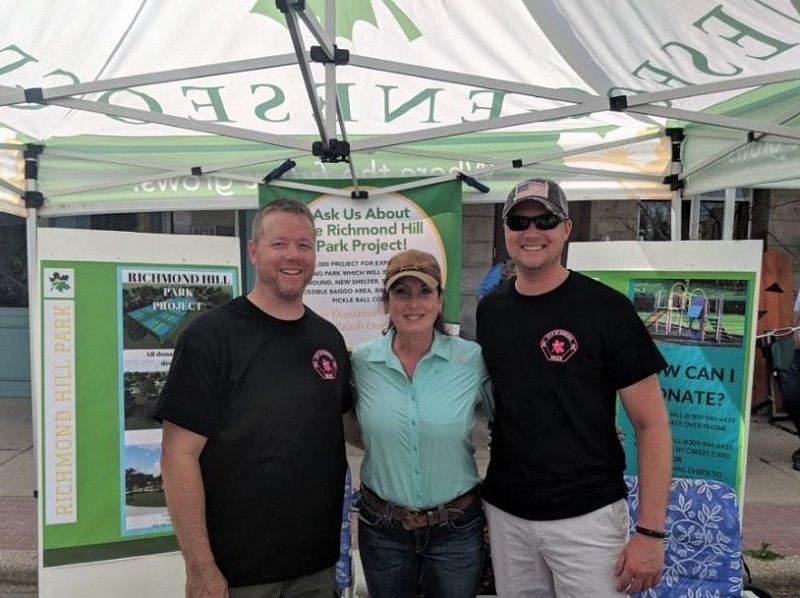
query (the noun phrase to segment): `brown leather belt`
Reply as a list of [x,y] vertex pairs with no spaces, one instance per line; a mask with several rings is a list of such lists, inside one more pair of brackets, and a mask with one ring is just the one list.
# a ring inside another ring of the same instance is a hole
[[409,507],[403,507],[386,502],[362,484],[361,491],[361,496],[366,505],[378,512],[387,515],[392,519],[400,523],[405,530],[413,530],[435,525],[440,525],[455,519],[463,513],[478,497],[477,487],[447,503],[431,509],[421,510]]

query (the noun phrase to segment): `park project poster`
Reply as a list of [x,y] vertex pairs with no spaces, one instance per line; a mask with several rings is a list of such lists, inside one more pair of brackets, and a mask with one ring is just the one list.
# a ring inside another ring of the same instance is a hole
[[173,554],[177,549],[160,482],[160,425],[149,417],[170,366],[174,345],[182,330],[198,316],[239,294],[240,256],[238,238],[45,229],[39,235],[41,306],[41,379],[39,439],[42,495],[39,524],[43,534],[39,581],[56,576],[58,567],[150,555]]
[[[759,245],[717,241],[678,246],[674,243],[638,243],[636,248],[611,250],[602,255],[609,244],[585,243],[577,251],[571,266],[621,292],[629,298],[667,363],[659,378],[669,416],[673,443],[673,477],[721,480],[732,487],[742,499],[746,457],[746,444],[758,293]],[[626,473],[636,475],[638,465],[634,432],[621,406],[618,418],[625,433]],[[599,269],[598,263],[615,263],[614,269]],[[642,257],[651,269],[643,269],[636,259]],[[585,262],[594,267],[581,267]]]
[[121,390],[120,394],[122,422],[121,449],[122,462],[121,497],[123,518],[122,525],[123,534],[171,530],[164,494],[160,468],[161,442],[161,426],[149,416],[164,385],[171,362],[175,344],[181,332],[202,313],[230,301],[237,293],[235,271],[227,269],[148,267],[133,267],[119,266],[118,270],[120,351]]
[[[443,278],[443,317],[455,333],[461,316],[460,295],[462,224],[461,183],[456,180],[358,199],[341,195],[263,186],[259,189],[261,205],[277,197],[287,196],[307,204],[315,218],[317,259],[315,275],[305,292],[304,301],[310,308],[336,325],[350,348],[376,337],[386,328],[388,320],[382,304],[383,279],[387,261],[396,253],[409,249],[423,250],[435,256],[441,266]],[[362,189],[372,188],[370,181],[362,181]],[[392,184],[392,180],[380,181],[384,187]]]

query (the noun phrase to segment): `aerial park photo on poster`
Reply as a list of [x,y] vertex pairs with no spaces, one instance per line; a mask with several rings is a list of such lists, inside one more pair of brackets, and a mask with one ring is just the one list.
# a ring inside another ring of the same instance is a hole
[[121,441],[121,497],[123,518],[122,527],[123,534],[148,533],[171,530],[160,470],[161,426],[149,416],[164,385],[177,339],[185,328],[204,312],[226,303],[238,292],[235,271],[230,268],[182,268],[165,266],[144,268],[120,266],[118,270],[120,353],[122,434]]

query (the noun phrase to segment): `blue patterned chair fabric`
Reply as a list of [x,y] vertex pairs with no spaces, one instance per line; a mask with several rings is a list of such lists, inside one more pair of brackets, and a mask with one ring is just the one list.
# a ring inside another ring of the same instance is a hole
[[353,499],[351,472],[349,466],[346,473],[342,519],[342,523],[340,539],[340,556],[335,568],[336,582],[337,589],[341,592],[352,585],[351,527],[350,515]]
[[[677,478],[672,481],[666,527],[669,535],[665,547],[665,564],[662,580],[656,587],[633,596],[644,598],[741,598],[743,586],[740,519],[738,501],[734,490],[727,484],[712,480]],[[626,476],[629,493],[628,502],[632,529],[637,519],[639,500],[638,477]]]

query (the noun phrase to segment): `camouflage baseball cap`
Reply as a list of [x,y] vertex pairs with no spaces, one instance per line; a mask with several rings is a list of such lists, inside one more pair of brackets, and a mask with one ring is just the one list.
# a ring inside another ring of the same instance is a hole
[[566,219],[568,218],[568,204],[566,196],[560,186],[554,181],[541,178],[532,178],[517,184],[509,194],[502,211],[503,220],[514,207],[525,201],[537,201],[554,214]]

